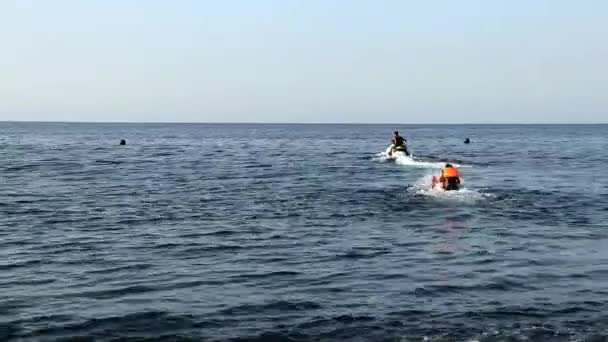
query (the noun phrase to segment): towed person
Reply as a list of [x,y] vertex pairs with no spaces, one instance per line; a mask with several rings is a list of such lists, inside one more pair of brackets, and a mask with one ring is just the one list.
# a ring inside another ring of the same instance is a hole
[[455,167],[450,164],[446,164],[444,168],[441,170],[441,174],[438,181],[436,177],[433,177],[433,188],[436,184],[440,184],[441,188],[447,191],[458,190],[460,189],[461,181],[459,174],[459,170]]

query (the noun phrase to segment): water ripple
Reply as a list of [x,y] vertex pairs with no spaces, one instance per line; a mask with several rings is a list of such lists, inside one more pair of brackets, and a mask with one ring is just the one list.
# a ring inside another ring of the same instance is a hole
[[[0,341],[74,340],[195,341],[597,341],[607,340],[608,255],[605,248],[608,237],[608,183],[600,175],[607,156],[605,126],[407,126],[417,160],[407,165],[382,162],[374,156],[386,147],[385,135],[395,127],[378,125],[181,125],[0,123],[2,164],[0,172]],[[443,161],[460,164],[466,190],[453,195],[424,190]],[[472,136],[472,145],[451,145],[447,137]],[[128,146],[116,146],[116,140],[127,138]]]

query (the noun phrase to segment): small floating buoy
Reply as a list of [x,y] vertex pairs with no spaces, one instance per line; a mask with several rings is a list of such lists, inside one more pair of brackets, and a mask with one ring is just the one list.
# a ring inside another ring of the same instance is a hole
[[120,141],[120,145],[126,145],[126,140],[122,139]]
[[470,139],[468,138],[467,137],[464,141],[465,144],[469,144],[470,143]]

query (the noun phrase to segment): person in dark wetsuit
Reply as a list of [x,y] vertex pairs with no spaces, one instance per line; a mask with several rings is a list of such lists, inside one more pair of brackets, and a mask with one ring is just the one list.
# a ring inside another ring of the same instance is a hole
[[410,154],[405,143],[408,141],[403,137],[399,135],[398,131],[395,131],[392,138],[392,147],[390,155],[394,152],[399,151],[403,151],[408,157]]

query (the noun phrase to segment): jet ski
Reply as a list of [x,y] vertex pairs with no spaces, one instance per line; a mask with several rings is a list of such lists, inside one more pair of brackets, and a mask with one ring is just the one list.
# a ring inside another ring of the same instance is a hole
[[411,156],[406,146],[399,146],[395,147],[395,146],[391,144],[386,150],[385,153],[387,160],[395,160],[400,158],[409,157]]

